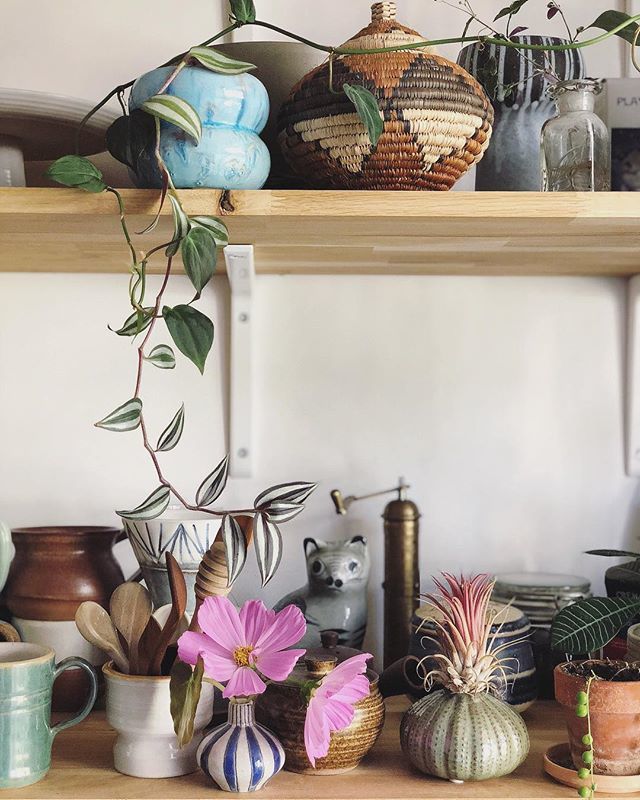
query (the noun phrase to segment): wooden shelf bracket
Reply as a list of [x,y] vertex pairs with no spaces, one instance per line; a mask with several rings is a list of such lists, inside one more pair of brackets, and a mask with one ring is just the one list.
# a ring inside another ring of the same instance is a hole
[[230,476],[242,478],[252,477],[254,457],[252,435],[252,349],[254,323],[253,316],[253,292],[255,273],[253,245],[233,245],[224,247],[224,254],[231,293],[230,312],[230,386],[229,409],[229,430]]

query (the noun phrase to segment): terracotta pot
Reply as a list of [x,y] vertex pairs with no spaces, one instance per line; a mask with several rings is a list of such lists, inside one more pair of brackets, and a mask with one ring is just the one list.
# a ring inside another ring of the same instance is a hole
[[[285,751],[285,769],[292,772],[315,775],[331,775],[347,772],[355,768],[374,745],[382,729],[385,713],[383,700],[378,688],[378,675],[370,669],[367,673],[371,684],[369,696],[358,702],[355,707],[355,715],[351,724],[344,730],[332,733],[328,755],[316,761],[316,768],[312,767],[307,756],[304,743],[304,726],[307,706],[297,686],[275,683],[270,684],[265,693],[258,697],[256,703],[256,719],[276,734]],[[334,657],[323,662],[306,658],[307,669],[303,666],[297,666],[292,674],[298,679],[317,680],[322,674],[320,664],[325,672],[333,668],[338,660]]]
[[9,574],[5,591],[6,604],[14,617],[25,619],[58,621],[74,619],[77,608],[82,601],[91,600],[107,606],[112,592],[124,579],[122,572],[112,553],[112,547],[121,532],[111,527],[60,526],[52,527],[17,528],[11,532],[16,551]]
[[[638,721],[640,717],[640,681],[619,681],[596,680],[591,683],[590,694],[590,713],[594,755],[594,769],[596,773],[608,775],[640,775],[640,738],[638,734]],[[567,673],[568,662],[556,666],[554,674],[556,699],[563,707],[569,735],[569,741],[573,762],[577,769],[583,766],[581,755],[585,748],[581,740],[587,732],[587,720],[576,716],[575,712],[577,691],[586,691],[586,678]],[[626,662],[607,662],[620,667],[626,666]]]

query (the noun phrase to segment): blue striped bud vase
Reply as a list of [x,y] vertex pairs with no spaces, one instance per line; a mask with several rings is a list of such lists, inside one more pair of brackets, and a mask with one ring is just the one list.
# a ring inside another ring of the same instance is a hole
[[282,745],[272,732],[255,721],[254,700],[232,699],[229,705],[228,722],[216,728],[204,737],[197,751],[197,759],[201,768],[219,788],[226,791],[244,793],[260,790],[275,775],[282,769],[285,757]]

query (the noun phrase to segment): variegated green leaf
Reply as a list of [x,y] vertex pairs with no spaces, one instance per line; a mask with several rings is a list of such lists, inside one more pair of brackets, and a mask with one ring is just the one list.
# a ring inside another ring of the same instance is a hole
[[258,565],[262,580],[262,585],[265,586],[273,577],[280,563],[282,555],[282,538],[277,525],[269,520],[265,514],[259,513],[254,516],[253,524],[254,544]]
[[228,581],[227,585],[231,587],[241,572],[246,561],[247,553],[246,539],[241,527],[234,517],[228,514],[223,517],[222,526],[222,538],[225,548],[228,576]]
[[173,349],[167,345],[161,344],[156,346],[150,351],[149,355],[145,357],[145,360],[151,363],[155,366],[162,369],[174,369],[176,362],[175,355]]
[[272,486],[258,495],[254,501],[254,508],[261,510],[265,510],[273,503],[304,503],[318,485],[316,483],[302,482],[291,482]]
[[142,311],[136,311],[127,318],[120,329],[115,330],[108,326],[110,330],[120,336],[126,336],[128,337],[135,336],[146,329],[152,321],[154,309],[153,307],[147,307]]
[[256,68],[255,64],[239,61],[229,57],[209,47],[204,47],[194,47],[189,51],[188,56],[198,61],[201,65],[210,70],[219,74],[234,75],[245,73]]
[[101,420],[95,423],[96,427],[102,428],[110,431],[123,432],[134,430],[139,426],[142,407],[142,403],[140,399],[136,397],[131,399],[117,408]]
[[239,22],[243,24],[248,23],[253,23],[256,19],[256,12],[253,0],[230,0],[231,12],[233,17]]
[[272,502],[265,508],[264,513],[270,521],[280,523],[286,522],[292,519],[304,510],[304,504],[300,503],[284,502]]
[[148,520],[153,519],[159,516],[165,511],[169,504],[170,500],[170,490],[166,485],[161,485],[138,506],[131,510],[120,510],[115,512],[122,518],[136,520]]
[[212,504],[220,495],[224,489],[227,481],[228,475],[229,456],[227,455],[204,480],[198,489],[196,496],[196,506],[203,507]]
[[174,231],[172,241],[166,249],[165,254],[168,258],[174,256],[178,251],[182,241],[189,231],[189,220],[184,212],[178,199],[171,194],[169,198],[172,205],[174,224]]
[[204,372],[206,359],[213,343],[214,333],[214,325],[210,319],[192,306],[188,305],[179,305],[172,308],[165,306],[163,310],[163,317],[173,341],[180,351],[196,365],[200,372]]
[[383,131],[383,121],[378,104],[377,99],[373,93],[365,87],[360,85],[352,85],[345,83],[343,89],[348,98],[353,104],[368,133],[371,143],[375,148]]
[[153,116],[182,129],[198,143],[201,137],[202,127],[200,118],[197,112],[190,103],[179,97],[167,94],[159,94],[151,97],[142,104],[142,109]]
[[58,183],[70,187],[79,188],[91,193],[98,193],[104,191],[107,187],[102,178],[102,173],[94,164],[84,157],[72,155],[66,155],[53,162],[46,172],[47,176]]
[[640,597],[622,597],[591,598],[578,601],[562,609],[554,618],[551,629],[551,649],[572,655],[585,655],[598,651],[614,638],[617,633],[640,609]]
[[195,216],[190,218],[191,225],[205,227],[212,235],[218,247],[224,247],[229,243],[228,230],[225,224],[219,218],[208,216]]
[[156,448],[156,452],[165,452],[174,448],[180,440],[184,427],[184,404],[182,404],[170,423],[160,436]]
[[217,261],[217,249],[215,239],[206,227],[196,226],[190,229],[187,235],[182,241],[180,250],[185,271],[196,291],[198,296],[214,274]]

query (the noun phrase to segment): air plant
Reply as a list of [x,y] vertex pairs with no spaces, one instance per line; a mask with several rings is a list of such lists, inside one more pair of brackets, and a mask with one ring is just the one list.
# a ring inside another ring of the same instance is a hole
[[443,573],[447,586],[437,578],[433,580],[440,594],[427,594],[423,597],[442,613],[442,620],[431,620],[436,628],[436,637],[441,652],[424,658],[438,661],[438,666],[425,674],[425,688],[431,689],[436,682],[453,693],[477,694],[489,691],[499,695],[506,681],[506,667],[499,654],[503,647],[492,647],[499,630],[491,633],[498,612],[489,611],[489,602],[495,581],[483,574],[467,579]]

